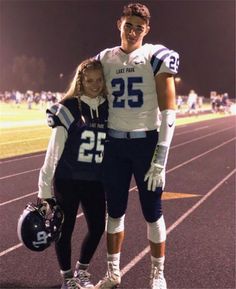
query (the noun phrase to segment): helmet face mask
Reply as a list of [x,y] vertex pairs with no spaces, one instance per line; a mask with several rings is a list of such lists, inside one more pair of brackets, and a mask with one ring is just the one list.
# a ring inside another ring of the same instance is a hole
[[29,249],[33,251],[42,251],[49,247],[55,240],[56,243],[59,239],[61,234],[61,229],[63,222],[64,218],[62,210],[60,209],[58,205],[50,206],[49,212],[45,212],[42,205],[37,206],[32,203],[29,203],[24,210],[20,217],[19,217],[17,229],[18,236],[21,242]]

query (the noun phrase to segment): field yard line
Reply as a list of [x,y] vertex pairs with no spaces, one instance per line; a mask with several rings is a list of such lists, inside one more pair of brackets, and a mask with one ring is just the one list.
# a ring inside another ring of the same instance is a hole
[[31,141],[41,140],[44,139],[48,139],[48,137],[37,137],[39,138],[34,138],[21,140],[8,142],[2,143],[0,143],[0,145],[4,145],[16,143],[25,143]]
[[38,128],[32,127],[31,129],[31,127],[24,129],[14,129],[3,131],[1,131],[2,136],[4,134],[9,134],[23,132],[27,132],[27,133],[32,131],[47,130],[50,128],[47,126],[43,126]]
[[229,130],[235,127],[233,125],[232,127],[221,129],[223,130],[216,131],[202,136],[192,139],[188,141],[183,142],[179,144],[171,146],[170,149],[174,149],[176,148],[192,142],[195,141],[202,139],[206,137],[211,136],[215,134],[217,134],[221,132],[226,132],[224,131]]
[[43,125],[47,125],[46,120],[43,120],[39,119],[37,120],[33,120],[17,121],[6,121],[0,122],[0,128],[12,128],[28,126]]
[[[179,225],[191,214],[203,203],[219,188],[222,184],[234,174],[236,173],[236,169],[235,169],[232,171],[227,175],[219,182],[209,191],[208,191],[206,195],[205,195],[196,203],[189,209],[183,214],[171,225],[167,228],[167,236],[171,232]],[[124,275],[129,271],[150,251],[149,246],[148,246],[144,249],[134,258],[125,266],[121,269],[122,275]]]

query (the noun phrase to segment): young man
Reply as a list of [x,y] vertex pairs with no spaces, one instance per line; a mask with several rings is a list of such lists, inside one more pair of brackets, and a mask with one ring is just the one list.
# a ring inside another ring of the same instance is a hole
[[[117,22],[117,26],[120,31],[121,45],[110,49],[106,49],[98,54],[97,58],[102,61],[107,86],[109,94],[108,141],[105,147],[104,163],[105,167],[105,188],[107,195],[108,214],[107,235],[107,251],[108,270],[104,279],[97,284],[95,288],[106,289],[116,287],[121,283],[120,262],[120,256],[124,234],[124,222],[131,176],[134,175],[138,189],[142,210],[147,226],[147,236],[150,244],[151,262],[150,289],[166,289],[166,283],[163,272],[164,267],[166,231],[162,210],[161,198],[165,183],[165,170],[168,153],[175,126],[175,88],[173,74],[177,73],[179,58],[177,53],[161,45],[143,44],[143,39],[149,32],[150,13],[147,7],[138,3],[124,6],[122,17]],[[161,116],[161,124],[158,122]]]

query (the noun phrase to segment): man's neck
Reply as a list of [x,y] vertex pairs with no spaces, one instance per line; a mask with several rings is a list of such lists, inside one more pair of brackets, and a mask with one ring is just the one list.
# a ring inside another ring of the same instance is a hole
[[141,47],[142,47],[142,43],[138,45],[134,45],[130,46],[132,45],[127,45],[121,44],[121,47],[120,48],[124,53],[129,54],[138,49]]

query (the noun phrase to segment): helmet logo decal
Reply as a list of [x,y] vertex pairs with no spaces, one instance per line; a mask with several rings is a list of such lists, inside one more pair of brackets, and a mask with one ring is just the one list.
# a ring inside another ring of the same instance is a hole
[[41,231],[37,232],[37,241],[33,241],[32,243],[35,248],[39,248],[39,245],[46,244],[47,244],[47,235],[45,231]]

